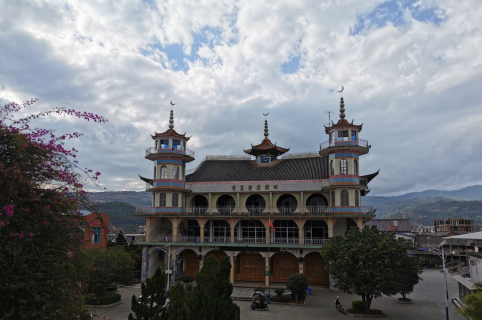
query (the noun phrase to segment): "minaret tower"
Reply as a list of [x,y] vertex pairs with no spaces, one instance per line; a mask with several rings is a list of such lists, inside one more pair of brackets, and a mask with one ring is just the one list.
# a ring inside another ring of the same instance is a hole
[[365,208],[361,206],[361,196],[366,195],[369,191],[367,184],[372,179],[379,173],[377,172],[370,175],[360,176],[360,156],[368,153],[371,146],[368,145],[368,141],[364,140],[359,137],[363,125],[354,125],[352,120],[350,124],[345,118],[345,106],[343,96],[340,99],[340,118],[336,124],[332,122],[330,127],[325,127],[325,131],[329,136],[329,140],[320,146],[320,156],[328,156],[328,160],[330,183],[329,189],[330,195],[330,214],[334,217],[341,215],[352,218],[361,229],[364,222],[374,217],[374,211],[370,208]]
[[185,194],[191,191],[185,190],[185,180],[186,164],[194,160],[194,153],[187,148],[187,142],[191,139],[184,134],[179,134],[174,129],[174,115],[171,109],[168,130],[151,136],[154,141],[154,147],[147,149],[145,158],[153,161],[153,178],[151,179],[140,176],[141,179],[146,182],[146,191],[153,193],[152,204],[152,211],[151,215],[170,214],[181,214],[185,213]]

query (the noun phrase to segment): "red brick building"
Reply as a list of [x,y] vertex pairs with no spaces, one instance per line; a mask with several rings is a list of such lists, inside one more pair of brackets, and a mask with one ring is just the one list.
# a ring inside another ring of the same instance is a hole
[[89,213],[86,211],[81,211],[85,213],[83,217],[88,225],[85,226],[84,239],[84,243],[87,248],[97,248],[104,251],[107,247],[107,238],[109,222],[109,216],[101,211],[100,216],[93,212]]

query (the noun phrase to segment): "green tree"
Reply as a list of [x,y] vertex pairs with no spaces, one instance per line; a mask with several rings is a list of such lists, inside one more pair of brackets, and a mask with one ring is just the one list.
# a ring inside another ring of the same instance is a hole
[[111,283],[115,282],[124,284],[128,282],[132,279],[132,272],[135,265],[134,261],[124,248],[119,246],[120,247],[110,247],[102,251],[96,248],[88,249],[85,254],[88,265],[88,271],[86,281],[92,288],[94,293],[99,296],[104,295],[105,294],[105,290]]
[[185,291],[184,284],[179,281],[170,289],[169,308],[164,312],[163,319],[176,320],[183,320],[187,319],[188,314],[188,310],[187,301],[188,293]]
[[323,246],[321,253],[324,259],[328,273],[332,275],[336,282],[335,286],[347,293],[355,293],[361,296],[366,309],[369,310],[373,299],[380,298],[382,294],[391,295],[397,287],[397,277],[396,273],[400,270],[400,263],[407,255],[407,251],[412,246],[409,241],[402,239],[396,239],[393,233],[386,235],[380,234],[376,227],[369,228],[365,226],[361,231],[358,227],[352,227],[347,234],[346,238],[339,236],[332,238]]
[[306,296],[306,292],[308,288],[308,282],[307,278],[304,274],[294,273],[288,278],[287,283],[287,287],[291,292],[291,298],[294,300],[304,300]]
[[83,231],[78,224],[88,224],[78,215],[77,208],[81,206],[96,211],[88,203],[83,186],[90,181],[96,181],[100,173],[92,174],[91,171],[80,168],[75,160],[76,150],[67,148],[64,142],[72,138],[80,138],[80,134],[74,133],[58,136],[51,130],[46,129],[30,128],[29,124],[32,119],[47,116],[51,114],[76,117],[101,122],[106,121],[97,115],[81,113],[63,108],[57,108],[20,119],[15,118],[16,113],[35,103],[36,98],[20,104],[10,103],[0,107],[0,319],[75,319],[88,317],[88,312],[84,307],[79,284],[82,280],[83,252]]
[[146,282],[141,284],[141,302],[138,301],[135,295],[132,296],[131,305],[131,309],[135,315],[134,317],[131,312],[128,317],[129,320],[142,320],[161,319],[161,314],[158,313],[159,309],[165,305],[166,301],[166,293],[167,277],[164,271],[159,266],[155,271],[154,275],[146,279]]
[[229,280],[231,265],[228,256],[218,261],[214,255],[209,255],[204,261],[201,271],[196,274],[196,285],[189,297],[188,304],[189,310],[188,319],[206,319],[229,320],[236,320],[240,319],[240,307],[232,302],[231,295],[233,291],[233,287]]
[[482,320],[482,284],[474,284],[475,289],[472,293],[467,295],[463,300],[465,306],[455,312],[461,315],[470,320]]
[[415,285],[419,283],[421,279],[420,275],[422,271],[417,257],[410,257],[407,255],[401,257],[399,264],[399,268],[395,275],[396,277],[394,284],[395,286],[392,292],[390,293],[395,294],[400,293],[403,299],[406,299],[407,294],[412,293]]

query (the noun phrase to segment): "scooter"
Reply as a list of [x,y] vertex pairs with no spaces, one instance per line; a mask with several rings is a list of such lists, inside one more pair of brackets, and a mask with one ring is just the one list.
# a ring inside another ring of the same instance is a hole
[[252,310],[259,309],[267,311],[269,310],[269,307],[267,303],[266,296],[263,292],[255,292],[255,294],[253,296],[252,303],[250,307]]
[[340,302],[339,299],[338,295],[336,301],[333,302],[335,302],[335,306],[338,311],[344,314],[347,314],[346,310],[344,308]]

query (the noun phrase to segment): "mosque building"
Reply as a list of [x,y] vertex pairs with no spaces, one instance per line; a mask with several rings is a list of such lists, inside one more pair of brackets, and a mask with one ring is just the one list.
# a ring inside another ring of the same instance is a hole
[[152,208],[136,208],[136,216],[146,218],[146,237],[138,242],[143,248],[141,279],[149,278],[158,266],[168,268],[168,256],[156,248],[171,244],[170,264],[173,268],[172,279],[188,275],[194,276],[199,271],[208,255],[212,254],[219,259],[228,255],[232,265],[230,281],[264,281],[266,286],[271,282],[285,282],[292,273],[305,273],[310,284],[328,284],[330,279],[319,251],[328,238],[339,235],[344,237],[350,227],[355,226],[362,228],[364,223],[375,217],[375,210],[362,204],[360,199],[369,192],[368,184],[378,173],[360,176],[360,156],[368,153],[371,147],[368,142],[358,137],[363,127],[349,122],[345,119],[344,101],[341,97],[339,121],[324,128],[329,140],[321,144],[318,152],[288,153],[289,149],[273,144],[269,138],[268,121],[264,125],[264,138],[259,145],[253,145],[241,155],[207,156],[192,173],[186,173],[186,164],[195,160],[194,152],[187,148],[190,138],[174,130],[174,117],[171,111],[168,131],[151,135],[155,145],[147,150],[145,158],[153,162],[153,178],[140,177],[146,184],[146,191],[152,193]]

